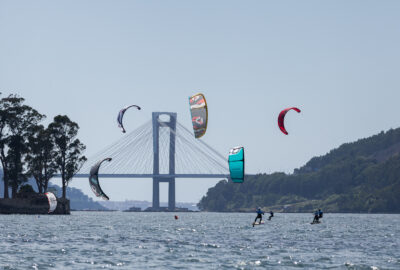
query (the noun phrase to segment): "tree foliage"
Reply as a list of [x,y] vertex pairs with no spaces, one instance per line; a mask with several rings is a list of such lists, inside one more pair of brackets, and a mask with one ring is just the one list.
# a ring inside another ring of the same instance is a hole
[[58,171],[61,173],[63,185],[63,198],[66,198],[66,186],[73,176],[81,167],[86,158],[82,154],[85,147],[77,138],[79,127],[76,123],[71,121],[67,116],[56,116],[51,124],[46,128],[39,124],[45,116],[26,104],[24,98],[12,94],[0,99],[0,159],[3,171],[4,193],[4,198],[9,198],[9,185],[12,189],[12,196],[15,197],[19,188],[32,175],[35,179],[40,193],[45,192],[47,188],[49,181]]
[[66,188],[68,184],[76,173],[82,166],[87,159],[83,154],[86,147],[76,138],[78,133],[79,128],[78,124],[72,121],[66,116],[59,115],[54,118],[53,122],[49,126],[49,131],[51,135],[53,141],[57,149],[55,160],[59,171],[61,175],[63,192],[62,198],[66,198]]
[[26,145],[30,132],[45,116],[41,114],[37,111],[24,103],[24,99],[16,95],[10,95],[0,100],[0,134],[1,138],[0,147],[0,157],[4,173],[4,178],[3,176],[5,192],[4,197],[8,198],[8,186],[11,185],[12,189],[12,195],[15,196],[18,190],[18,187],[27,180],[27,172],[25,171],[24,158],[28,149]]
[[57,170],[57,165],[55,161],[56,155],[56,151],[54,142],[51,138],[51,134],[49,129],[45,129],[42,125],[37,125],[32,131],[28,139],[28,152],[25,159],[27,164],[28,169],[28,173],[35,178],[38,188],[39,193],[42,193],[46,191],[48,186],[49,180],[56,174]]

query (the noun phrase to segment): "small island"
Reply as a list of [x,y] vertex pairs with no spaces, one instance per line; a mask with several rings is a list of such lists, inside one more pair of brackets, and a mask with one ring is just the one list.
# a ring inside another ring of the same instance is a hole
[[[79,128],[78,124],[72,121],[65,115],[57,115],[47,127],[40,124],[46,117],[25,103],[25,99],[17,95],[11,94],[0,99],[0,159],[2,167],[2,182],[4,190],[3,198],[0,199],[0,214],[70,214],[70,202],[66,197],[66,189],[68,184],[79,170],[87,159],[83,154],[86,147],[77,138]],[[57,174],[61,176],[62,184],[62,196],[57,199],[54,193],[49,199],[48,187],[49,181]],[[30,185],[25,183],[31,178],[36,182],[38,193]]]
[[64,200],[63,198],[56,198],[57,202],[55,208],[56,209],[51,209],[48,198],[45,194],[38,193],[33,190],[32,186],[28,185],[23,185],[19,190],[15,198],[0,199],[0,213],[3,214],[49,214],[53,215],[68,214],[70,213],[70,202],[68,199]]
[[128,208],[130,209],[124,210],[122,211],[124,212],[141,212],[141,208],[139,207],[133,207],[135,206]]

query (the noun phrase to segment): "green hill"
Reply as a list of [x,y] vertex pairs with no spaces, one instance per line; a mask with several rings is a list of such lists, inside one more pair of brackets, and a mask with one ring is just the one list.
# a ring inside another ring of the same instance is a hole
[[206,196],[202,198],[198,205],[199,209],[206,211],[252,211],[257,206],[282,212],[310,212],[319,207],[328,212],[356,212],[375,213],[379,212],[400,213],[400,127],[351,143],[347,143],[321,157],[314,157],[302,167],[295,170],[293,174],[278,173],[270,174],[261,174],[251,177],[247,177],[245,183],[237,184],[222,180],[214,187],[209,189]]

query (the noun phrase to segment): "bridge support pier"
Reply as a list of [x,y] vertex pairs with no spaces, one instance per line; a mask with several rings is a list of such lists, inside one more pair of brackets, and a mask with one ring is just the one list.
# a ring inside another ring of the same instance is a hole
[[[175,211],[175,177],[171,176],[175,174],[175,139],[176,130],[177,114],[169,112],[153,112],[152,115],[153,137],[153,197],[152,208],[155,210],[160,210],[159,187],[160,182],[168,182],[169,187],[168,192],[168,211]],[[160,128],[169,128],[170,132],[169,155],[169,174],[171,177],[161,179],[156,175],[160,175],[159,160],[159,132]],[[161,115],[165,115],[169,116],[169,121],[162,121],[160,118]]]
[[159,209],[160,207],[160,203],[159,198],[160,194],[159,190],[159,186],[160,180],[154,177],[153,178],[153,191],[152,208],[155,209]]

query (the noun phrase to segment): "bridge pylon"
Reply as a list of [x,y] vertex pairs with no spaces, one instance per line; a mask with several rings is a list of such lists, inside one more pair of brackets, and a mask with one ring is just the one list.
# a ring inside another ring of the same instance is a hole
[[[177,113],[167,112],[153,112],[152,115],[153,139],[153,195],[152,208],[156,210],[160,209],[160,187],[159,189],[160,182],[168,182],[168,209],[171,211],[175,211],[175,149],[177,117]],[[160,128],[167,128],[170,130],[169,135],[169,169],[168,176],[160,178]],[[169,120],[167,121],[160,119],[160,115],[165,115],[169,116]]]

